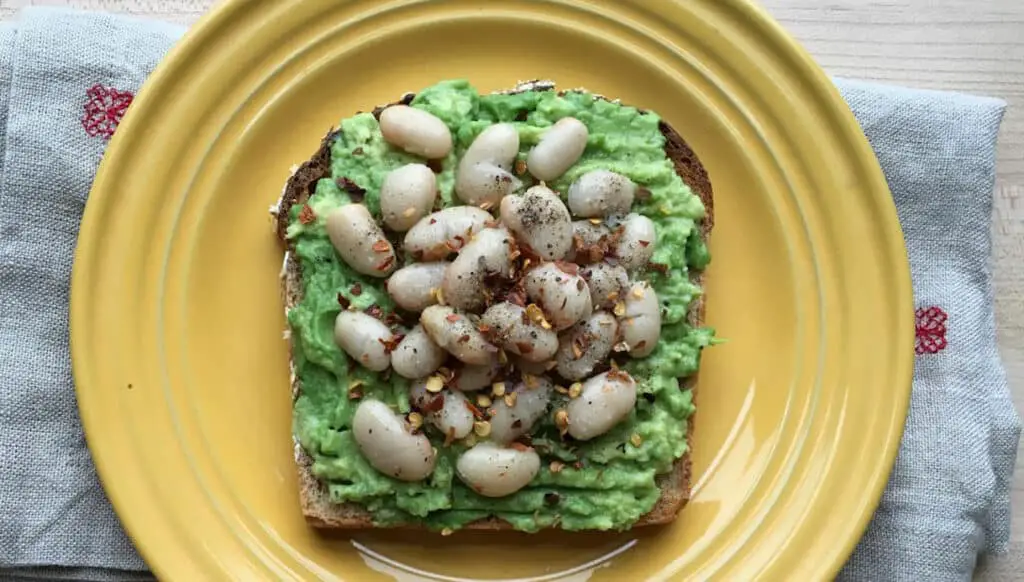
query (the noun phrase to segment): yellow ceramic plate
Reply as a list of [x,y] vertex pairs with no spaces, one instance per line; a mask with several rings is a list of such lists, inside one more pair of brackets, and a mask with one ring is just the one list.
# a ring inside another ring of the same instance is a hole
[[[834,574],[851,551],[879,498],[902,433],[912,372],[912,303],[907,261],[890,194],[868,145],[837,92],[804,52],[760,10],[744,0],[501,0],[364,0],[242,1],[228,1],[203,20],[154,73],[110,144],[89,201],[78,250],[72,293],[73,356],[80,406],[90,445],[107,490],[141,552],[160,577],[174,580],[411,579],[428,573],[440,579],[635,580],[645,579],[818,579]],[[290,395],[278,278],[282,253],[272,235],[269,211],[294,164],[311,156],[324,132],[342,118],[446,78],[466,77],[483,90],[506,88],[525,78],[553,78],[563,87],[584,87],[658,112],[682,132],[706,165],[715,187],[716,222],[708,284],[708,320],[729,343],[706,350],[700,380],[694,449],[695,495],[674,526],[614,535],[459,535],[443,539],[367,534],[327,539],[307,530],[299,511],[290,432]]]

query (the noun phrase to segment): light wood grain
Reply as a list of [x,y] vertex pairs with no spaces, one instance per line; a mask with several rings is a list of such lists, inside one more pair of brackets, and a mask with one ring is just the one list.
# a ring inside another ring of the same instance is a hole
[[[993,216],[993,269],[998,341],[1018,410],[1024,409],[1024,201],[1024,65],[1024,1],[1020,0],[763,0],[763,5],[801,41],[830,74],[900,84],[914,87],[953,90],[999,97],[1009,102],[1000,137],[997,180]],[[214,3],[210,0],[0,0],[0,19],[12,17],[22,7],[29,5],[73,6],[85,9],[125,12],[189,25]],[[1024,580],[1024,451],[1019,457],[1013,499],[1013,547],[1009,555],[990,559],[981,568],[981,580]]]

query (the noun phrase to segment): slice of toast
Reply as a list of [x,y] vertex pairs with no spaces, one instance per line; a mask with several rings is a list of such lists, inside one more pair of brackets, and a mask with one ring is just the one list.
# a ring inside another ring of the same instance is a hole
[[[286,251],[281,278],[286,311],[301,301],[302,283],[301,266],[293,251],[293,243],[285,236],[292,206],[305,203],[313,194],[318,180],[330,176],[331,157],[330,149],[339,132],[332,130],[323,139],[317,152],[297,169],[288,181],[275,212],[277,217],[276,232]],[[371,514],[362,506],[352,503],[338,504],[331,501],[326,488],[312,473],[312,459],[296,440],[294,444],[294,454],[298,469],[301,507],[308,524],[320,529],[354,529],[375,528]],[[663,120],[658,127],[666,140],[664,148],[678,175],[702,201],[706,209],[706,215],[699,226],[701,238],[707,243],[714,221],[712,187],[707,172],[696,155],[681,136]],[[694,420],[692,415],[688,421],[687,440],[688,452],[674,463],[673,470],[658,477],[657,483],[662,494],[653,509],[637,521],[634,526],[665,524],[673,521],[690,497],[691,483],[691,462],[690,457]],[[505,530],[513,528],[508,522],[494,516],[468,523],[464,529],[487,530]],[[691,305],[687,321],[696,328],[704,322],[704,299],[703,294]],[[522,83],[510,92],[552,89],[552,85],[545,82]],[[292,370],[291,379],[293,399],[302,393],[301,381]],[[696,399],[696,374],[684,380]],[[703,284],[703,272],[691,273],[691,280],[699,286]],[[422,527],[415,523],[400,527],[411,529]],[[400,102],[409,103],[413,95],[407,94]]]

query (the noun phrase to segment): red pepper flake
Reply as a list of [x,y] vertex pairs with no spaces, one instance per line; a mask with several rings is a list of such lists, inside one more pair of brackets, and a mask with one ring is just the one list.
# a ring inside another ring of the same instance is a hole
[[362,293],[362,289],[361,284],[357,282],[350,288],[350,293],[354,296],[360,296]]
[[646,248],[647,247],[650,245],[650,241],[642,240],[640,240],[638,241],[641,246]]
[[628,373],[618,368],[613,366],[607,373],[607,378],[611,380],[629,380],[630,378]]
[[585,351],[587,346],[586,346],[584,337],[580,336],[576,336],[573,340],[571,344],[574,359],[580,359]]
[[401,316],[397,313],[393,312],[389,312],[384,316],[384,321],[387,325],[392,326],[404,323],[404,321]]
[[491,333],[492,329],[489,325],[482,323],[477,326],[478,331],[482,334],[486,334]]
[[450,427],[447,432],[443,446],[446,447],[450,446],[453,441],[454,443],[455,437],[455,427]]
[[391,340],[386,340],[378,337],[378,341],[383,345],[385,349],[385,353],[390,354],[393,352],[404,338],[406,336],[403,334],[394,334]]
[[383,311],[378,305],[374,304],[368,307],[365,312],[373,317],[378,319],[382,319],[383,315]]
[[460,318],[458,314],[454,313],[450,313],[445,318],[447,322],[452,323],[458,322]]
[[653,262],[649,262],[648,267],[664,275],[668,274],[669,268],[667,264]]
[[514,449],[521,452],[529,452],[533,448],[523,443],[515,441],[517,442],[512,442],[509,446]]
[[372,250],[378,253],[388,252],[391,248],[390,244],[385,240],[382,239],[375,242],[372,246]]
[[424,402],[421,408],[421,412],[426,413],[431,413],[439,411],[443,408],[444,398],[439,394],[434,394]]
[[470,338],[469,334],[464,334],[456,341],[459,343],[467,343],[470,339]]
[[348,309],[351,303],[340,291],[337,295],[337,301],[340,306],[344,309]]
[[500,222],[496,220],[492,219],[489,219],[484,222],[484,227],[487,228],[495,228],[499,226]]
[[464,403],[466,407],[476,419],[483,419],[485,415],[479,408],[469,401],[467,399]]
[[436,223],[437,222],[436,218],[431,217],[429,221],[429,224],[432,225]]
[[526,295],[524,291],[520,289],[516,288],[509,292],[505,300],[521,307],[525,307],[527,303],[526,299]]
[[533,263],[539,263],[543,260],[538,253],[529,245],[521,242],[516,244],[521,255],[525,258],[530,260]]
[[304,225],[308,225],[315,222],[317,217],[315,213],[308,203],[303,205],[298,216],[299,222]]
[[525,342],[517,342],[516,347],[522,355],[526,355],[531,353],[534,351],[534,347],[530,344]]
[[386,271],[394,264],[395,258],[394,256],[389,256],[383,260],[380,264],[375,267],[376,270],[381,271]]
[[556,261],[555,264],[556,267],[563,272],[570,275],[577,275],[579,271],[579,267],[577,264],[565,261]]

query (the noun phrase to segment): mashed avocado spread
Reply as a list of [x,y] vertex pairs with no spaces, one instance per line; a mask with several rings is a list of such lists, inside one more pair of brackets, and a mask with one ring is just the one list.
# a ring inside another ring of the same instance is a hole
[[[404,164],[423,161],[386,145],[373,114],[361,113],[342,121],[339,133],[331,148],[331,176],[320,180],[308,204],[317,218],[300,220],[301,204],[291,209],[288,233],[302,268],[304,297],[288,314],[296,373],[302,382],[302,394],[294,404],[294,432],[313,460],[312,471],[326,486],[334,503],[354,502],[367,508],[380,526],[416,521],[434,529],[455,528],[493,514],[528,532],[555,525],[567,530],[628,528],[654,506],[660,495],[655,476],[670,471],[674,461],[686,453],[687,422],[695,410],[690,389],[680,389],[678,380],[696,372],[701,349],[710,342],[714,332],[686,324],[687,310],[702,290],[689,281],[689,271],[703,269],[711,259],[696,226],[706,212],[700,200],[678,176],[665,152],[658,116],[579,92],[534,91],[518,94],[481,95],[465,81],[445,81],[421,91],[410,104],[442,119],[452,131],[454,147],[437,178],[442,206],[457,204],[453,190],[458,157],[484,128],[496,122],[513,122],[520,132],[520,160],[555,121],[571,115],[590,129],[584,156],[564,175],[547,186],[563,194],[574,180],[591,169],[604,169],[623,174],[651,193],[632,208],[654,220],[658,245],[651,263],[660,265],[643,275],[655,288],[664,310],[660,343],[649,357],[629,361],[624,368],[638,381],[638,403],[631,417],[600,437],[582,443],[562,440],[549,413],[536,425],[531,443],[542,458],[542,469],[528,487],[501,499],[478,496],[455,476],[456,459],[465,446],[457,441],[446,448],[441,434],[425,429],[439,452],[434,473],[423,482],[400,482],[376,471],[361,455],[349,427],[360,398],[374,397],[405,413],[409,408],[407,391],[410,381],[396,375],[374,373],[348,360],[334,342],[333,326],[341,307],[339,297],[362,310],[375,305],[388,314],[395,309],[381,279],[360,275],[340,260],[328,238],[322,218],[335,207],[349,203],[353,184],[365,192],[362,202],[379,218],[379,192],[385,173]],[[566,396],[555,394],[552,410],[564,404]]]

